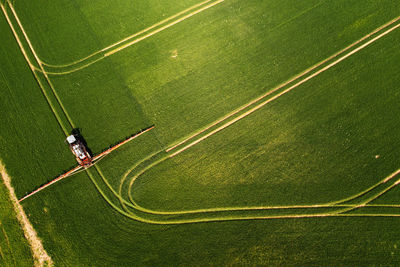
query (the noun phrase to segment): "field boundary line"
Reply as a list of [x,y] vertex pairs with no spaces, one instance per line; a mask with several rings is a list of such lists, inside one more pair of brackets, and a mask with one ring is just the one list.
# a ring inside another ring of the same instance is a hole
[[14,211],[26,238],[30,246],[33,255],[34,261],[35,266],[54,266],[51,257],[47,253],[43,246],[42,242],[37,235],[37,234],[24,211],[22,206],[19,203],[14,190],[11,183],[11,178],[7,173],[5,167],[0,160],[0,175],[9,193],[9,197],[12,203]]
[[261,100],[275,92],[305,75],[310,72],[321,66],[325,63],[335,58],[341,54],[345,52],[356,45],[364,41],[371,36],[375,34],[385,28],[391,25],[397,21],[400,20],[400,16],[379,27],[370,33],[364,36],[338,52],[323,60],[319,62],[297,75],[288,80],[262,95],[254,99],[248,103],[231,112],[219,119],[197,132],[187,137],[180,142],[166,149],[166,152],[169,152],[179,146],[198,135],[207,130],[240,112],[241,111]]

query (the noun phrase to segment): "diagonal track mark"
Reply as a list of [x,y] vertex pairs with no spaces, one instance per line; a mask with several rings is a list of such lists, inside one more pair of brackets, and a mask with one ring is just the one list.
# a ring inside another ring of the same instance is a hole
[[269,99],[259,104],[255,107],[237,117],[204,136],[184,147],[176,152],[170,155],[169,157],[173,157],[202,141],[211,136],[233,124],[238,121],[246,117],[271,102],[288,93],[299,86],[331,68],[337,64],[371,44],[396,29],[400,27],[400,23],[399,23],[385,31],[367,42],[331,63],[323,68],[312,74],[283,91]]
[[19,48],[22,53],[38,84],[49,106],[51,110],[62,130],[65,135],[68,135],[68,131],[62,121],[47,93],[30,60],[25,49],[22,44],[20,39],[17,34],[13,25],[12,24],[3,4],[0,4],[0,6],[10,28],[18,44]]
[[104,54],[105,58],[128,47],[139,42],[152,36],[173,26],[189,18],[206,10],[212,7],[225,1],[226,0],[219,0],[217,1],[212,3],[187,15],[158,29],[148,34],[144,35],[144,36],[126,44],[118,48]]
[[257,98],[226,115],[209,125],[197,132],[187,137],[183,140],[176,144],[166,149],[166,152],[169,152],[193,138],[222,122],[227,119],[235,115],[243,110],[260,101],[275,92],[281,89],[300,78],[321,66],[331,60],[337,57],[341,54],[347,51],[353,47],[359,44],[378,32],[387,27],[400,20],[400,16],[394,19],[378,28],[336,53],[326,59],[321,61],[313,66],[309,68],[285,82],[279,85],[275,88],[262,95]]
[[42,63],[33,47],[31,42],[24,29],[14,9],[12,4],[7,0],[7,2],[19,26],[24,36],[25,40],[26,40],[31,51],[40,68],[56,99],[67,119],[69,123],[72,128],[76,128],[71,118],[65,108],[53,85],[43,67]]
[[74,65],[86,60],[102,52],[105,52],[118,45],[122,43],[130,40],[157,27],[163,24],[184,14],[192,10],[208,3],[213,0],[207,0],[205,1],[200,3],[192,6],[169,17],[150,26],[140,31],[122,39],[102,49],[96,51],[87,56],[69,63],[65,64],[53,65],[42,61],[43,65],[51,67],[58,68],[66,67]]

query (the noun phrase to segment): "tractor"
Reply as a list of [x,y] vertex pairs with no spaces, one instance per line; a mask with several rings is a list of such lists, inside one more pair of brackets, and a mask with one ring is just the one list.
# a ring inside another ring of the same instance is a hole
[[92,158],[83,142],[80,140],[79,136],[75,135],[69,135],[66,140],[73,154],[75,155],[76,159],[81,166],[85,167],[89,167],[92,163]]

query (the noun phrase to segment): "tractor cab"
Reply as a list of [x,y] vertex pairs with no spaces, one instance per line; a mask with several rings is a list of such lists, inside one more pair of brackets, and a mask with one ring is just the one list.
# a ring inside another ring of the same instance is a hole
[[91,157],[82,141],[75,135],[71,135],[67,137],[67,141],[70,148],[73,154],[75,155],[76,159],[80,165],[85,167],[90,166],[92,161]]

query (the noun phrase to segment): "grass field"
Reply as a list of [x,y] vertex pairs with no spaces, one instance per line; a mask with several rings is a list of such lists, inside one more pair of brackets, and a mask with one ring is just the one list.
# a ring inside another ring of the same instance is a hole
[[45,247],[57,266],[208,265],[308,264],[312,265],[377,264],[395,264],[400,261],[398,224],[400,203],[397,186],[400,180],[399,144],[400,56],[400,2],[387,0],[373,1],[342,0],[278,1],[267,0],[149,1],[49,1],[40,0],[24,2],[2,0],[0,26],[4,49],[0,50],[1,123],[0,142],[1,152],[19,199],[76,164],[63,139],[74,128],[79,128],[95,155],[132,134],[155,124],[155,128],[113,152],[91,168],[61,181],[21,202]]
[[10,200],[9,201],[8,194],[9,194],[6,188],[2,181],[0,184],[0,226],[1,230],[0,239],[0,266],[32,266],[33,262],[30,249],[18,222]]

